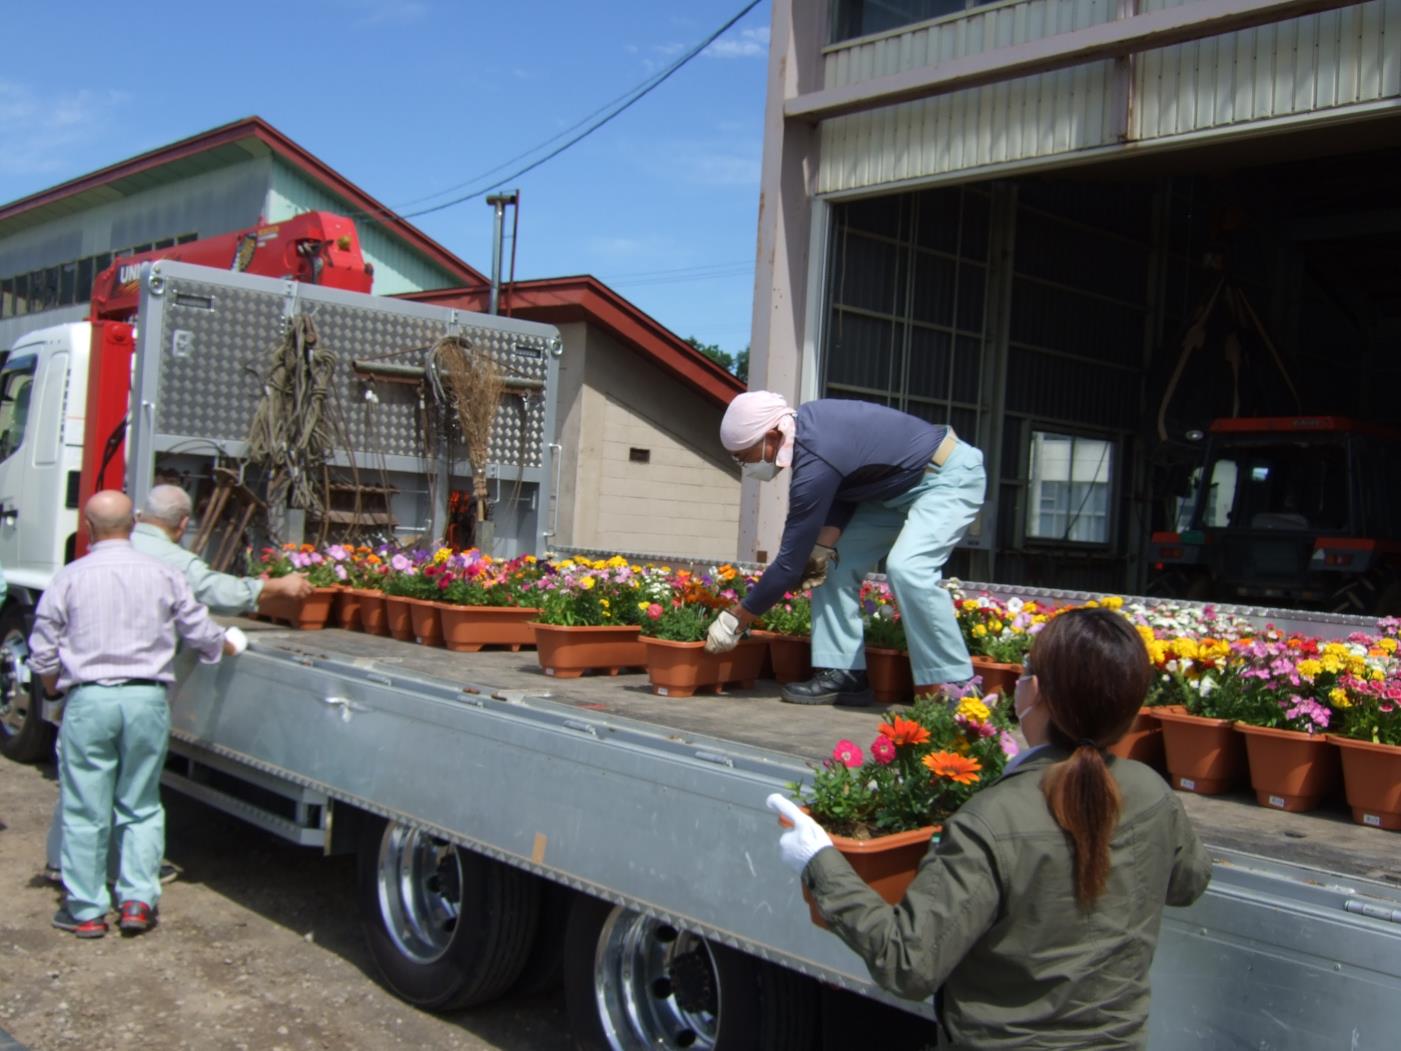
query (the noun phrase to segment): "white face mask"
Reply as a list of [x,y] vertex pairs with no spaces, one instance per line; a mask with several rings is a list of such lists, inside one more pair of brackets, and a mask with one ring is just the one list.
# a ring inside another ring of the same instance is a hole
[[780,469],[775,462],[763,460],[755,462],[741,463],[742,477],[763,482],[771,480],[775,477]]

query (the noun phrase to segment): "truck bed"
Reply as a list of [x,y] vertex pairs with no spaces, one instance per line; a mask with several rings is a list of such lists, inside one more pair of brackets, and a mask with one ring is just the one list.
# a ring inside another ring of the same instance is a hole
[[[823,706],[801,707],[781,703],[777,683],[762,679],[754,688],[680,698],[653,695],[643,672],[556,679],[544,674],[533,650],[458,653],[340,629],[301,633],[258,621],[237,619],[256,643],[298,657],[341,661],[366,670],[410,675],[463,690],[464,699],[484,695],[533,704],[563,705],[622,722],[642,724],[676,737],[695,735],[774,753],[807,765],[826,759],[836,741],[845,737],[864,745],[874,736],[881,708],[851,709]],[[1214,797],[1179,794],[1207,846],[1401,887],[1401,841],[1395,834],[1355,825],[1341,798],[1310,814],[1288,814],[1257,805],[1251,792]]]

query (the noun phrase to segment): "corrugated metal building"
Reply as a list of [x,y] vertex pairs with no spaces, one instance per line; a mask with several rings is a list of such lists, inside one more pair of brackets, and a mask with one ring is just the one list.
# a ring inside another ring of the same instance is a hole
[[[1173,511],[1172,468],[1189,432],[1224,414],[1331,413],[1396,421],[1394,348],[1401,333],[1401,215],[1393,201],[1401,133],[1401,1],[1306,3],[1283,0],[968,0],[775,0],[763,180],[759,281],[756,294],[751,382],[800,398],[844,396],[874,399],[953,426],[986,453],[990,498],[969,547],[951,568],[978,579],[1129,590],[1143,587],[1148,533]],[[783,519],[784,493],[749,485],[742,510],[741,552],[772,549]],[[1192,321],[1206,313],[1203,342],[1183,345]]]
[[[26,331],[85,318],[92,281],[115,256],[276,222],[311,209],[354,217],[365,257],[374,267],[373,292],[486,311],[489,283],[484,276],[408,223],[394,218],[383,205],[259,118],[252,117],[191,137],[0,207],[0,349],[8,348]],[[664,553],[678,551],[724,561],[734,558],[739,505],[738,470],[717,442],[719,418],[741,383],[593,277],[522,281],[502,291],[502,311],[560,325],[565,344],[556,442],[561,448],[559,499],[550,520],[557,544]],[[419,502],[426,517],[427,492]],[[422,523],[403,522],[406,532]]]

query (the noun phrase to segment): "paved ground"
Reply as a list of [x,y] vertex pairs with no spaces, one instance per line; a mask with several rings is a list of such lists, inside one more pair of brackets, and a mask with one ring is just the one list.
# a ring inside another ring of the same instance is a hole
[[444,1019],[409,1008],[377,984],[354,909],[354,861],[292,847],[263,832],[167,793],[170,858],[184,874],[164,891],[161,926],[145,936],[84,942],[49,926],[60,894],[41,880],[44,836],[56,789],[51,768],[24,766],[0,759],[0,884],[6,895],[0,926],[0,1028],[31,1051],[72,1048],[233,1050],[379,1049],[403,1046],[470,1051],[541,1051],[569,1046],[559,994],[509,1000],[466,1014]]

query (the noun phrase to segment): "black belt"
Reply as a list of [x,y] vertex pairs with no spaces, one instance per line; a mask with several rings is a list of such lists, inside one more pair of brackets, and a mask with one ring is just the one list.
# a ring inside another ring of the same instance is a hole
[[81,682],[74,685],[74,689],[95,686],[115,687],[128,686],[144,686],[165,688],[168,684],[160,680],[141,678],[133,678],[107,682]]

